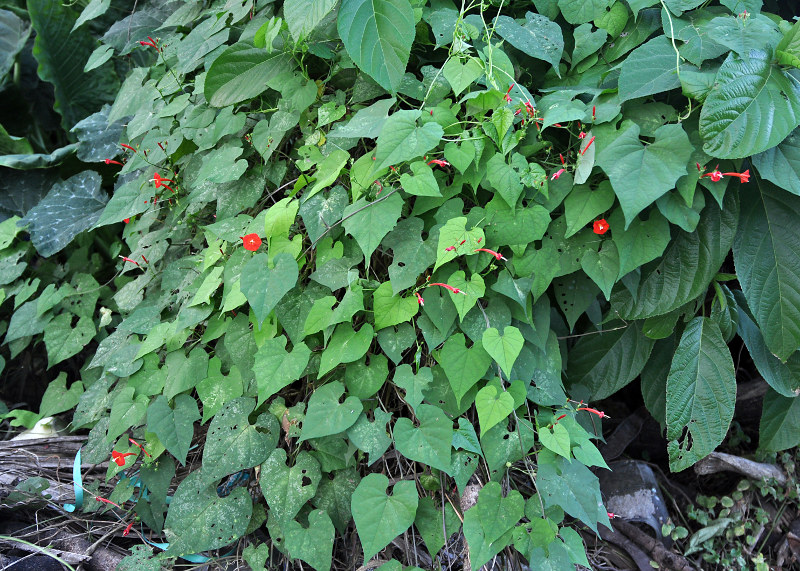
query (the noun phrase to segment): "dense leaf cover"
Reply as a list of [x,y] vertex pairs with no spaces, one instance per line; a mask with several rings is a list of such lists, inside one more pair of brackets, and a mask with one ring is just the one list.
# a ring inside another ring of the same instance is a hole
[[[220,549],[260,528],[269,542],[247,547],[244,558],[257,569],[274,550],[318,569],[332,568],[336,540],[355,528],[367,560],[415,525],[434,560],[454,533],[462,532],[474,570],[508,547],[541,569],[589,565],[577,527],[609,526],[594,468],[608,469],[595,444],[603,412],[591,406],[635,381],[666,432],[671,469],[687,469],[722,443],[733,416],[737,385],[729,343],[738,334],[769,387],[761,425],[760,448],[779,451],[800,444],[800,257],[800,26],[762,10],[762,1],[548,0],[529,2],[426,0],[264,0],[142,1],[94,0],[67,5],[49,0],[3,0],[0,8],[0,189],[0,299],[4,373],[42,349],[54,377],[38,411],[2,410],[15,426],[30,426],[43,416],[71,412],[71,429],[89,431],[84,460],[109,463],[108,479],[119,482],[112,500],[169,544],[161,560]],[[255,499],[232,483],[244,472],[259,478]],[[473,506],[456,498],[476,481],[484,484]],[[192,473],[175,479],[176,467],[189,465]],[[126,564],[145,565],[139,551]],[[130,485],[138,468],[142,487]]]

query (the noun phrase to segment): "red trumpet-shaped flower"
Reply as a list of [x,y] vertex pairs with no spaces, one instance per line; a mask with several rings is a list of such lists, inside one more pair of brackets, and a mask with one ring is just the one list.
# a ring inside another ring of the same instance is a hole
[[244,248],[249,251],[256,251],[262,245],[262,241],[258,235],[254,233],[252,233],[240,238],[244,241],[243,242]]
[[106,158],[104,161],[106,165],[110,164],[114,164],[118,165],[123,166],[123,163],[119,162],[118,161]]
[[593,222],[593,232],[599,235],[605,234],[609,230],[610,226],[608,222],[604,219],[600,219]]
[[126,462],[125,457],[132,455],[136,454],[133,452],[121,453],[117,451],[112,451],[112,458],[115,463],[119,466],[124,466]]
[[417,299],[420,306],[424,306],[424,300],[421,295],[417,292],[415,292],[415,295]]
[[446,161],[438,159],[432,159],[427,163],[428,165],[433,164],[437,165],[441,167],[446,167],[451,165]]
[[750,173],[748,169],[742,173],[737,173],[733,172],[727,173],[723,173],[723,176],[738,177],[743,184],[749,182]]
[[174,189],[173,189],[164,182],[174,182],[174,180],[161,177],[159,173],[155,172],[152,180],[155,184],[155,188],[163,187],[168,189],[174,193],[175,193]]
[[450,291],[455,294],[462,294],[466,295],[466,292],[463,291],[458,288],[456,288],[447,284],[441,283],[430,283],[429,286],[439,286],[449,290]]
[[506,258],[499,253],[487,248],[480,248],[473,251],[478,252],[485,252],[490,254],[495,257],[498,261],[502,260],[503,261],[507,261],[507,258]]

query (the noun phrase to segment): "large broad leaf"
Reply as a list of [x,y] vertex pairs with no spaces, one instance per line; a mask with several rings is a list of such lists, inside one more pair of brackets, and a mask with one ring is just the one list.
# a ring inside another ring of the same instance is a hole
[[340,405],[339,400],[344,392],[344,385],[338,381],[334,381],[315,390],[309,400],[307,412],[303,423],[300,441],[337,434],[346,430],[355,423],[363,409],[362,403],[357,397],[351,396],[347,397]]
[[734,412],[736,395],[736,381],[733,361],[729,350],[716,323],[704,317],[696,317],[686,326],[672,361],[667,381],[667,393],[666,410],[668,447],[671,471],[679,471],[689,467],[712,452],[722,441],[727,433]]
[[623,62],[619,77],[619,98],[621,102],[671,90],[680,86],[675,54],[669,39],[665,35],[660,35],[635,49]]
[[642,322],[638,321],[620,329],[607,325],[610,330],[606,332],[582,337],[571,352],[567,370],[567,376],[572,386],[579,384],[589,389],[592,401],[607,398],[625,386],[640,374],[650,355],[654,342],[642,333]]
[[614,0],[558,0],[558,5],[564,18],[571,24],[582,24],[599,18],[605,14],[607,8],[614,3]]
[[637,319],[668,313],[704,293],[726,257],[734,240],[739,209],[737,195],[729,191],[726,196],[723,211],[714,200],[707,206],[695,231],[691,233],[680,231],[665,252],[660,262],[650,265],[641,281],[636,298],[627,289],[619,288],[612,296],[612,303],[619,316],[625,319]]
[[246,488],[240,487],[224,498],[218,497],[216,483],[210,483],[200,469],[191,473],[182,481],[175,492],[164,525],[164,530],[170,544],[167,552],[168,556],[176,556],[224,547],[244,535],[251,517],[253,504]]
[[291,54],[277,51],[271,54],[244,42],[240,42],[231,46],[213,61],[208,71],[204,86],[204,95],[210,104],[217,107],[223,107],[256,97],[268,88],[268,82],[280,74],[291,69]]
[[491,363],[491,358],[482,347],[476,344],[467,349],[464,334],[458,333],[448,339],[436,357],[444,370],[454,394],[458,403],[483,376]]
[[[773,390],[785,397],[795,397],[800,396],[800,353],[794,352],[784,364],[768,350],[760,331],[745,308],[738,306],[738,325],[737,332],[743,340],[758,371]],[[744,302],[740,298],[738,302]]]
[[394,485],[391,495],[387,496],[386,491],[389,486],[389,479],[383,474],[373,473],[363,478],[351,496],[352,514],[364,553],[364,561],[368,561],[391,541],[411,526],[414,521],[419,500],[414,481],[400,481]]
[[432,405],[424,404],[419,404],[414,411],[420,426],[414,427],[411,420],[407,418],[399,418],[394,426],[393,433],[396,450],[410,460],[417,461],[440,470],[448,471],[451,463],[451,444],[453,437],[453,423],[440,408]]
[[399,193],[394,193],[378,200],[370,202],[363,198],[346,208],[344,212],[344,225],[346,232],[354,237],[365,256],[367,269],[369,266],[370,257],[386,234],[393,229],[400,216],[404,202]]
[[80,233],[92,227],[99,219],[108,200],[106,194],[101,191],[101,176],[93,171],[83,171],[60,183],[55,184],[41,202],[28,212],[18,225],[23,226],[27,225],[31,240],[41,256],[48,257],[62,250]]
[[210,423],[203,452],[203,473],[213,480],[260,464],[268,458],[277,445],[280,431],[277,419],[269,413],[261,414],[255,424],[250,424],[248,417],[254,409],[257,403],[251,398],[243,397],[227,402]]
[[415,37],[414,13],[409,0],[343,0],[338,13],[337,27],[348,54],[358,66],[388,91],[395,92],[399,87],[407,65],[412,45]]
[[299,452],[291,467],[286,465],[287,455],[285,449],[277,448],[262,465],[261,488],[270,509],[270,515],[282,523],[291,521],[301,509],[315,494],[321,478],[321,472],[319,464],[310,453],[303,451]]
[[800,122],[800,81],[790,72],[785,72],[772,62],[768,54],[754,49],[746,58],[731,53],[719,69],[714,84],[701,110],[699,127],[701,136],[705,141],[703,149],[709,155],[720,158],[740,158],[765,151],[781,142]]
[[327,16],[337,3],[336,0],[289,0],[284,3],[284,15],[291,34],[295,41],[299,41],[309,36],[316,26]]
[[31,27],[26,25],[21,19],[12,12],[7,10],[0,10],[0,78],[4,78],[14,63],[16,56],[23,48],[31,32]]
[[421,110],[401,110],[391,115],[385,122],[378,137],[375,153],[375,169],[378,170],[420,157],[438,144],[444,132],[441,126],[437,122],[430,121],[418,128],[417,121],[421,115]]
[[343,323],[338,325],[321,357],[318,375],[319,379],[340,364],[353,362],[365,355],[372,341],[374,332],[373,327],[368,323],[363,324],[359,330],[355,331],[350,323]]
[[253,368],[258,385],[258,403],[260,404],[291,383],[301,378],[311,355],[311,351],[308,346],[301,342],[295,345],[290,353],[285,350],[287,339],[282,335],[275,338],[266,340],[258,350],[255,356],[255,363]]
[[376,331],[384,328],[402,323],[410,320],[418,313],[419,307],[418,300],[413,296],[404,297],[393,295],[391,282],[384,282],[373,292],[373,305]]
[[796,195],[800,195],[800,129],[795,129],[778,145],[752,157],[753,163],[756,167],[760,176],[774,183],[779,187]]
[[501,336],[497,328],[492,327],[485,330],[482,336],[482,343],[484,348],[487,352],[498,364],[504,373],[510,377],[512,368],[524,344],[524,339],[518,328],[511,326],[506,326]]
[[174,399],[174,408],[169,406],[167,399],[162,395],[158,396],[154,402],[150,405],[147,411],[147,431],[155,434],[164,447],[184,466],[193,435],[193,427],[194,421],[199,420],[200,416],[195,398],[182,393]]
[[764,397],[761,421],[759,427],[759,448],[769,451],[779,451],[795,447],[800,443],[800,398],[794,397],[790,398],[782,396],[774,391],[768,389]]
[[530,12],[525,13],[526,22],[521,25],[509,16],[500,16],[496,18],[495,29],[498,34],[513,46],[531,57],[549,62],[559,75],[559,65],[564,47],[562,32],[560,26],[543,15]]
[[741,287],[750,309],[770,351],[783,362],[800,347],[800,228],[797,223],[800,212],[800,197],[789,194],[768,182],[758,179],[754,184],[750,184],[742,194],[742,204],[740,224],[733,246],[735,268]]
[[693,150],[688,135],[680,124],[672,124],[661,126],[656,130],[654,142],[645,146],[639,141],[640,127],[633,122],[623,123],[622,131],[609,146],[599,151],[596,163],[607,173],[624,212],[627,228],[638,214],[665,193],[674,188],[678,179],[687,173],[687,164]]
[[328,571],[331,567],[332,555],[335,531],[331,518],[325,510],[315,510],[309,514],[308,519],[309,523],[306,529],[299,523],[293,520],[285,522],[282,526],[285,534],[285,546],[291,557],[301,559],[309,564],[317,571]]
[[110,64],[84,74],[83,68],[97,43],[87,28],[79,29],[74,33],[70,33],[79,15],[68,5],[48,0],[28,0],[27,7],[36,36],[33,53],[39,64],[38,72],[40,77],[53,85],[55,93],[55,109],[62,115],[62,124],[67,130],[84,118],[96,111],[105,103],[112,103],[118,87],[118,82]]
[[296,284],[299,273],[297,262],[289,253],[278,253],[274,259],[274,266],[270,269],[268,265],[268,254],[257,254],[243,267],[241,274],[241,290],[253,309],[260,326],[272,310],[288,291]]
[[73,327],[73,315],[66,312],[60,314],[47,325],[44,334],[44,339],[48,356],[48,368],[80,352],[89,342],[93,338],[96,331],[93,320],[86,316],[81,317]]

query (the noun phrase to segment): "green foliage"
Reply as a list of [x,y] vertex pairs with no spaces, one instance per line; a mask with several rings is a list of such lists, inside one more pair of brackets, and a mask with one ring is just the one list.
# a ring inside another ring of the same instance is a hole
[[[40,358],[51,382],[38,411],[8,410],[12,425],[31,425],[44,416],[72,412],[72,428],[90,430],[88,452],[101,462],[113,452],[136,452],[107,474],[130,499],[120,472],[139,465],[147,490],[132,510],[170,545],[160,560],[224,547],[260,527],[269,538],[243,555],[257,569],[271,553],[327,570],[338,557],[333,548],[354,526],[368,560],[414,524],[433,558],[459,531],[466,540],[474,569],[511,548],[542,569],[588,565],[580,537],[563,514],[596,531],[608,522],[593,467],[607,467],[577,415],[593,414],[581,403],[606,399],[640,376],[646,405],[667,428],[671,469],[686,469],[721,444],[733,417],[736,386],[729,342],[738,334],[770,389],[765,398],[759,443],[767,451],[798,445],[799,238],[800,152],[799,26],[760,12],[760,2],[574,0],[463,5],[425,0],[143,3],[121,20],[114,3],[98,0],[69,5],[29,0],[26,9],[0,10],[0,81],[10,105],[0,113],[0,275],[1,366],[11,369]],[[476,505],[457,515],[442,489],[466,489],[477,469],[483,486]],[[56,100],[49,109],[25,77],[51,84]],[[227,489],[237,476],[257,468],[259,487]],[[154,561],[141,549],[124,564],[144,567]],[[175,478],[175,460],[189,469]]]

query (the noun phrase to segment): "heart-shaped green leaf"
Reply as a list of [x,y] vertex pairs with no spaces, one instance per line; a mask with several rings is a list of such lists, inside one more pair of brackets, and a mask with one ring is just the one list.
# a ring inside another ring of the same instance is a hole
[[498,363],[505,374],[510,376],[512,368],[524,344],[524,339],[520,331],[516,327],[510,326],[505,326],[502,336],[494,326],[484,331],[482,338],[482,342],[483,346],[491,357]]
[[265,254],[257,254],[250,259],[241,271],[241,290],[252,307],[260,326],[272,310],[288,291],[294,287],[297,281],[299,273],[297,262],[289,253],[280,253],[275,256],[274,265],[270,270],[268,266],[269,256]]
[[491,356],[481,347],[476,344],[467,349],[464,334],[458,333],[448,339],[436,357],[444,370],[459,406],[461,399],[483,376],[491,363]]
[[399,418],[395,424],[393,431],[396,449],[408,459],[420,462],[444,471],[450,468],[451,445],[453,434],[452,422],[442,410],[434,405],[421,404],[416,408],[415,413],[419,421],[419,427],[415,428],[409,418]]
[[475,399],[475,404],[481,428],[481,437],[492,427],[504,420],[514,411],[514,399],[512,395],[505,391],[498,392],[497,387],[488,385],[477,392]]
[[329,515],[323,510],[315,510],[308,515],[309,524],[308,528],[304,528],[297,522],[293,520],[284,523],[282,527],[285,534],[285,546],[292,558],[301,559],[318,571],[325,571],[331,569],[331,564],[335,529]]
[[363,409],[362,403],[358,398],[351,396],[345,399],[344,403],[339,404],[339,399],[346,389],[340,381],[334,381],[316,389],[310,398],[308,404],[308,409],[303,423],[300,442],[313,438],[317,438],[340,433],[346,430],[355,423]]
[[410,527],[414,521],[419,500],[414,481],[400,481],[394,485],[391,496],[386,496],[386,490],[389,486],[389,479],[384,474],[372,473],[362,479],[352,495],[351,510],[364,552],[364,560],[368,561],[391,541]]
[[287,456],[285,449],[279,448],[274,450],[267,460],[262,464],[260,482],[262,491],[270,509],[270,515],[282,523],[292,520],[300,510],[315,494],[321,478],[321,472],[319,464],[308,452],[304,451],[299,452],[292,467],[286,465]]

